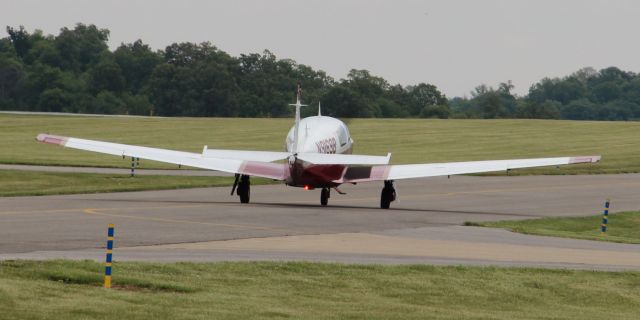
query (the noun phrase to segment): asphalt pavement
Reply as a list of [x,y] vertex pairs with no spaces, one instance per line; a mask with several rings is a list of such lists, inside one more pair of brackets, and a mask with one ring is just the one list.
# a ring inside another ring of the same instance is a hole
[[640,174],[617,175],[537,176],[509,176],[487,177],[461,176],[397,181],[396,186],[399,198],[388,211],[378,208],[382,183],[366,183],[341,187],[348,194],[340,195],[333,190],[327,208],[319,205],[319,190],[307,191],[282,185],[252,186],[250,204],[240,204],[237,197],[229,195],[230,187],[82,195],[0,198],[0,259],[45,259],[62,258],[103,260],[107,223],[116,223],[115,260],[171,261],[292,260],[397,264],[413,263],[530,266],[616,270],[640,270],[640,246],[636,245],[524,235],[498,229],[461,226],[466,221],[486,221],[600,214],[606,198],[611,198],[611,212],[640,210]]

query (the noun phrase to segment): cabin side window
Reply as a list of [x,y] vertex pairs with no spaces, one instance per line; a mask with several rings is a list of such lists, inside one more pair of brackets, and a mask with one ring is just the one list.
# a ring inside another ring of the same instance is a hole
[[345,126],[341,125],[338,130],[338,138],[340,146],[342,147],[348,143],[349,138],[349,134],[347,129]]

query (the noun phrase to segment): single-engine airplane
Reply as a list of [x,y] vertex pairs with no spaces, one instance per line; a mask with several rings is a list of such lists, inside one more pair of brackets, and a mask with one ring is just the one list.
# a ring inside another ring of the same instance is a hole
[[286,152],[208,149],[205,145],[201,153],[194,153],[98,141],[44,134],[37,135],[37,141],[77,149],[137,159],[145,159],[205,169],[221,171],[235,174],[235,180],[230,195],[236,192],[242,204],[250,201],[250,176],[255,176],[284,181],[287,185],[307,189],[321,189],[320,202],[322,206],[327,206],[331,188],[342,194],[338,188],[341,184],[377,181],[384,181],[380,199],[380,207],[387,210],[396,198],[393,180],[499,171],[522,168],[599,162],[601,156],[590,156],[543,158],[419,164],[389,165],[391,153],[384,156],[356,155],[351,154],[354,142],[345,123],[335,118],[321,115],[320,105],[318,109],[318,115],[300,119],[301,99],[301,90],[298,86],[296,103],[290,105],[295,107],[295,125],[289,130],[286,140]]

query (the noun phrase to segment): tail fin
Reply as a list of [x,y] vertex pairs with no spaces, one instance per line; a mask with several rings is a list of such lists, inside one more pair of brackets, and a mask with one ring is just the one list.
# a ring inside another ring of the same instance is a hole
[[299,153],[298,152],[299,129],[300,117],[300,108],[303,106],[307,106],[302,104],[301,103],[302,90],[300,84],[298,84],[297,88],[297,92],[296,103],[294,104],[290,104],[291,106],[295,106],[295,120],[294,139],[292,151],[295,154]]

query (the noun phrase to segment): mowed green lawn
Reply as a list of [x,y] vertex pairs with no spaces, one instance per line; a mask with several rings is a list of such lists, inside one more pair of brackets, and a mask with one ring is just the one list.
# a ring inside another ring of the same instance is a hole
[[572,238],[594,240],[628,243],[640,244],[640,211],[635,212],[628,212],[609,214],[607,231],[605,236],[601,236],[601,231],[602,215],[589,216],[585,217],[560,217],[533,219],[516,221],[505,221],[472,223],[467,223],[467,225],[477,225],[487,227],[504,228],[516,232],[528,234]]
[[[0,317],[7,319],[281,319],[285,318],[308,319],[637,319],[640,312],[640,272],[605,272],[519,268],[469,267],[350,265],[318,263],[241,262],[233,263],[186,263],[164,264],[115,262],[113,272],[114,289],[101,288],[103,267],[101,263],[89,261],[0,261]],[[114,254],[117,261],[117,247]]]
[[[95,193],[170,189],[223,186],[232,186],[234,177],[200,177],[178,176],[134,176],[114,174],[61,173],[20,171],[10,170],[0,170],[0,197],[48,195],[60,194]],[[271,180],[259,178],[253,178],[251,184],[268,184]]]
[[[585,155],[601,154],[604,158],[600,164],[529,170],[515,170],[514,173],[556,174],[640,172],[640,122],[606,122],[531,120],[452,120],[398,119],[354,119],[347,121],[355,142],[354,153],[382,155],[392,151],[392,163],[417,163]],[[34,137],[39,133],[46,133],[195,152],[201,152],[203,147],[255,150],[283,150],[285,135],[293,123],[293,119],[183,118],[145,118],[0,115],[0,163],[120,167],[129,167],[129,160],[37,143]],[[142,161],[142,168],[175,168],[175,166]]]

